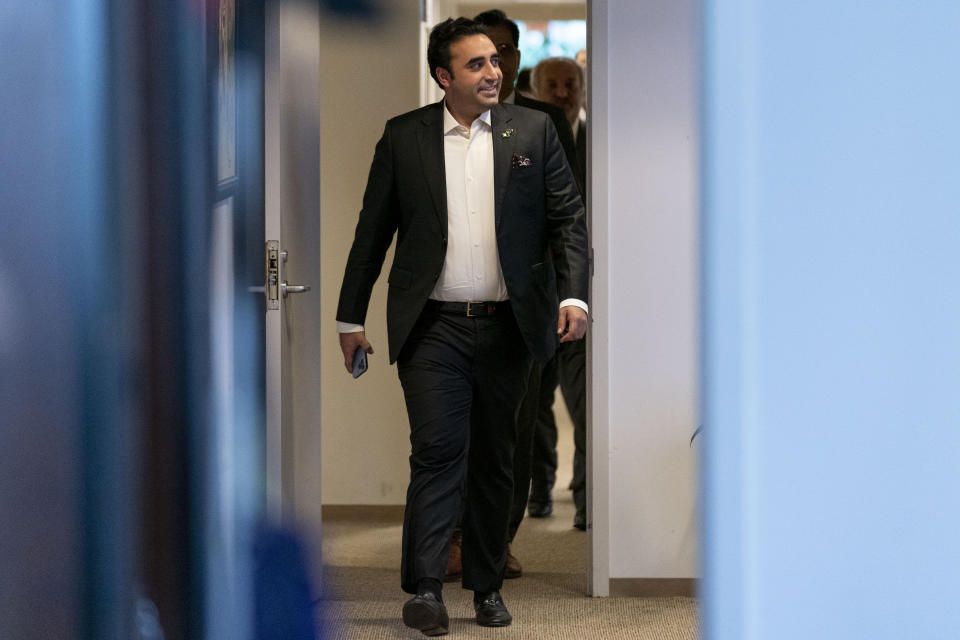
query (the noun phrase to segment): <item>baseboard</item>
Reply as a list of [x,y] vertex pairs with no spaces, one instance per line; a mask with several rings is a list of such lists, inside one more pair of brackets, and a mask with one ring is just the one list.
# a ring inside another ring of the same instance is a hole
[[610,578],[609,583],[609,596],[614,597],[659,597],[678,596],[695,597],[697,589],[697,579],[691,578]]
[[402,522],[404,513],[405,505],[322,505],[321,510],[322,517],[324,521],[362,520],[367,521],[393,521]]

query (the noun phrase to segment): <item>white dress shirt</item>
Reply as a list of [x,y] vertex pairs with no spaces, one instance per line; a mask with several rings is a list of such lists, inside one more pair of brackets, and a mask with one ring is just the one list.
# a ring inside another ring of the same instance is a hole
[[443,111],[444,149],[448,231],[446,254],[440,276],[430,297],[437,300],[471,302],[507,300],[508,296],[500,265],[496,237],[495,221],[493,145],[490,110],[483,112],[468,128],[458,123],[445,106]]
[[[471,302],[507,300],[508,295],[500,264],[496,239],[494,191],[494,170],[491,116],[489,109],[481,114],[468,128],[458,123],[444,104],[443,115],[445,173],[447,198],[448,242],[443,268],[430,297],[437,300]],[[359,332],[364,330],[363,325],[337,321],[337,333]],[[559,306],[576,306],[588,312],[587,304],[579,299],[564,299]]]

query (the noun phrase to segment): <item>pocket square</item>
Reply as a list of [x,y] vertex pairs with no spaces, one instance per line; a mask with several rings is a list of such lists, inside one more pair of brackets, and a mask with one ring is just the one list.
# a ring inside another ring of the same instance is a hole
[[512,167],[515,168],[523,167],[532,166],[532,161],[530,158],[518,153],[514,153],[512,156]]

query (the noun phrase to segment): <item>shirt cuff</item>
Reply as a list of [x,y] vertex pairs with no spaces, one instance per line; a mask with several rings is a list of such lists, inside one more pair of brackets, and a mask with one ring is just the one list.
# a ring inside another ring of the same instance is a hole
[[580,308],[589,315],[588,305],[584,302],[578,299],[568,298],[560,302],[559,307],[561,308],[567,306],[575,306]]
[[349,333],[362,332],[365,330],[364,325],[337,321],[337,333]]

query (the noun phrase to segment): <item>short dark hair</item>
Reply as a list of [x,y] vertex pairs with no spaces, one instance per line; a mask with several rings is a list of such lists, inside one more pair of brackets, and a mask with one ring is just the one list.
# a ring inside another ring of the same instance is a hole
[[480,34],[487,35],[486,28],[479,23],[464,17],[460,17],[455,19],[449,18],[433,27],[430,33],[427,52],[427,60],[431,77],[442,87],[436,75],[437,66],[452,72],[450,68],[450,48],[451,44],[467,36]]
[[510,31],[514,47],[518,49],[519,43],[519,30],[518,26],[514,21],[510,20],[502,10],[496,9],[491,9],[477,15],[473,20],[487,27],[505,26]]

